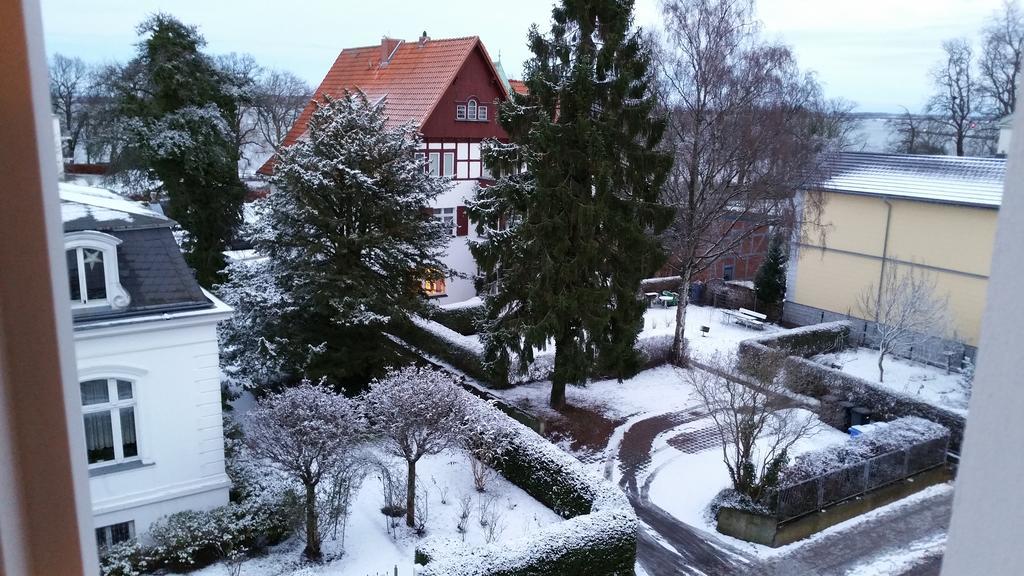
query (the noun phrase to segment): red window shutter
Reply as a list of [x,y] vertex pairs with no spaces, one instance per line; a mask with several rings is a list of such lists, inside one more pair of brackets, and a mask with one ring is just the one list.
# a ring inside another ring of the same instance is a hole
[[458,206],[456,212],[456,236],[468,236],[468,218],[465,206]]

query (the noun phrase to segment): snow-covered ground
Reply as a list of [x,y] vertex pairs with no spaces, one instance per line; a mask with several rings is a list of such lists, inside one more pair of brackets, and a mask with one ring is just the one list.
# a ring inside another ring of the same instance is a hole
[[[620,382],[614,379],[589,382],[586,386],[569,386],[565,392],[568,405],[592,409],[611,419],[625,418],[642,413],[677,410],[693,404],[692,387],[686,384],[683,370],[672,366],[662,366],[639,373],[632,378]],[[551,381],[540,381],[495,392],[511,404],[525,408],[535,412],[544,410],[550,394]]]
[[839,367],[843,371],[927,403],[947,409],[962,415],[967,415],[968,398],[961,374],[955,372],[947,374],[945,370],[929,365],[889,356],[884,360],[884,382],[878,382],[878,350],[860,347],[848,349],[841,352],[814,356],[814,360],[827,365]]
[[[490,517],[498,517],[494,537],[498,541],[513,540],[527,535],[536,529],[562,520],[558,515],[497,474],[490,482],[484,494],[475,491],[467,457],[460,451],[449,451],[435,456],[425,456],[417,465],[418,484],[428,497],[427,535],[454,539],[455,545],[472,547],[486,544],[488,530],[480,525],[481,504],[492,507]],[[414,575],[414,551],[420,537],[411,533],[400,518],[396,537],[387,533],[385,516],[379,511],[384,504],[379,475],[371,473],[365,479],[352,506],[342,545],[340,528],[337,535],[325,534],[323,546],[326,561],[319,565],[305,564],[301,558],[302,541],[293,537],[266,555],[248,560],[242,565],[241,574],[313,576],[328,575],[392,575],[396,567],[400,576]],[[464,540],[457,530],[461,497],[471,497],[470,515]],[[224,576],[230,573],[224,564],[216,564],[190,574],[197,576]],[[403,461],[395,467],[401,473],[400,482],[405,482]]]
[[844,576],[863,576],[896,575],[902,574],[911,568],[922,562],[925,558],[940,554],[945,550],[946,535],[942,533],[912,543],[904,550],[885,554],[872,561],[847,571]]
[[[698,356],[716,353],[734,353],[742,340],[762,336],[782,329],[775,325],[767,324],[764,330],[757,330],[737,324],[725,314],[725,310],[708,306],[688,305],[684,333],[688,341],[692,353]],[[656,306],[646,310],[644,328],[640,337],[661,334],[673,335],[675,327],[675,308],[664,308]],[[702,324],[711,327],[706,336],[701,331]]]
[[[651,476],[648,497],[650,501],[685,523],[717,535],[715,526],[705,515],[705,510],[713,498],[723,489],[729,487],[730,483],[720,444],[693,454],[680,451],[670,445],[668,441],[684,432],[708,429],[714,425],[710,419],[701,419],[669,430],[656,437],[653,445],[650,472],[647,476],[638,478],[638,483],[646,483]],[[790,451],[790,459],[800,454],[849,441],[849,436],[820,422],[814,429],[811,435],[797,442]],[[815,415],[803,409],[793,409],[800,413],[794,417],[818,419]]]

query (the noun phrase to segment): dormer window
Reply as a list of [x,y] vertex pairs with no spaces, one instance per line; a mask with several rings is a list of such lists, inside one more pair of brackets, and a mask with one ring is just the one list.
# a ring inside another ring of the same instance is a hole
[[96,231],[82,231],[66,234],[65,239],[66,259],[68,270],[70,295],[73,309],[108,307],[115,310],[126,307],[131,299],[119,282],[117,259],[117,247],[122,241],[117,237]]
[[473,121],[488,122],[488,111],[487,106],[480,104],[476,98],[470,98],[464,103],[457,103],[456,108],[456,120],[461,121]]

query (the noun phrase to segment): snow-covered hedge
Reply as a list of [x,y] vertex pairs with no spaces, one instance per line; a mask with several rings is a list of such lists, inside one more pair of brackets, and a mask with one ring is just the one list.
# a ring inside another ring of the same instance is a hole
[[483,301],[479,298],[473,298],[463,302],[431,308],[427,317],[460,334],[465,336],[476,334],[479,330],[479,324],[485,317],[486,310]]
[[787,388],[797,393],[819,399],[832,395],[839,401],[846,401],[868,408],[876,420],[891,420],[902,417],[915,416],[943,425],[950,430],[950,451],[959,452],[966,418],[954,412],[922,401],[914,397],[807,359],[813,355],[841,350],[848,344],[851,323],[846,320],[807,326],[741,342],[738,354],[739,368],[751,374],[766,365],[766,355],[778,354],[779,349],[790,355],[779,365]]
[[[457,541],[427,538],[416,550],[417,562],[425,565],[416,573],[426,576],[500,576],[583,575],[604,576],[633,574],[635,562],[637,520],[624,494],[614,486],[584,468],[580,462],[524,426],[502,415],[504,426],[502,437],[507,448],[496,467],[504,477],[568,520],[545,527],[521,539],[470,548]],[[466,393],[471,402],[483,404],[490,410],[498,411],[486,402]]]
[[[536,353],[532,362],[522,374],[518,370],[518,359],[512,357],[509,372],[500,374],[486,368],[483,361],[483,348],[479,338],[462,334],[438,321],[413,316],[407,321],[392,322],[390,331],[397,337],[429,354],[436,356],[473,378],[492,387],[501,388],[513,385],[548,380],[553,372],[555,355],[551,349]],[[640,337],[635,346],[642,356],[641,371],[669,362],[671,355],[672,335],[654,334]],[[594,377],[601,378],[606,376],[599,373]]]
[[434,321],[414,317],[408,320],[393,321],[389,326],[390,332],[405,342],[452,365],[472,378],[495,387],[505,387],[509,384],[494,377],[484,366],[482,360],[482,351],[478,339],[463,335]]
[[790,486],[850,466],[862,463],[874,457],[889,453],[907,450],[930,442],[948,438],[949,430],[944,426],[922,418],[912,416],[869,425],[860,436],[841,444],[805,453],[795,458],[791,464],[784,469],[780,477],[780,487]]
[[754,374],[765,366],[765,355],[776,354],[780,351],[803,357],[808,357],[818,354],[843,350],[848,344],[852,324],[848,321],[836,321],[780,331],[762,337],[745,340],[740,343],[738,351],[739,370]]

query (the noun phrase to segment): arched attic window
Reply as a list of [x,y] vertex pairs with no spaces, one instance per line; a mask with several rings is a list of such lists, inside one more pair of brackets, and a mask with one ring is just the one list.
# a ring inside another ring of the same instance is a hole
[[119,282],[117,247],[122,241],[117,237],[97,231],[79,231],[65,235],[65,247],[71,297],[73,309],[109,307],[115,311],[129,306],[130,297]]

